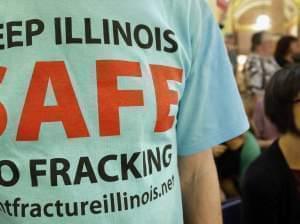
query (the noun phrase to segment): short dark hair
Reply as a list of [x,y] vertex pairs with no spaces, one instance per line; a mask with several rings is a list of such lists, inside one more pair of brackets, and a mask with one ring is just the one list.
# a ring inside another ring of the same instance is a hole
[[252,36],[251,41],[252,45],[251,47],[251,51],[254,52],[258,46],[262,44],[263,40],[263,38],[266,33],[265,31],[261,31],[261,32],[254,33]]
[[290,132],[300,134],[300,130],[296,127],[293,110],[294,100],[300,92],[300,65],[291,65],[280,70],[274,75],[267,86],[265,94],[264,105],[265,103],[265,112],[267,116],[271,121],[277,128],[280,133],[284,134]]
[[287,54],[288,54],[290,50],[291,44],[298,41],[298,40],[296,37],[292,36],[284,36],[278,41],[277,46],[275,51],[275,55],[274,55],[277,62],[281,67],[285,66],[287,63],[285,58]]

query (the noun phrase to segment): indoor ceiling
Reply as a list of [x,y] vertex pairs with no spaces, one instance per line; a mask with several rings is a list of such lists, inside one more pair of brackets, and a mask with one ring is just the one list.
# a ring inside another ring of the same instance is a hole
[[300,0],[231,0],[226,14],[225,21],[225,32],[232,33],[236,29],[250,29],[250,24],[254,21],[250,21],[255,17],[255,18],[260,14],[266,14],[271,16],[272,13],[274,13],[274,3],[278,2],[284,6],[277,9],[282,11],[277,13],[282,15],[281,19],[285,20],[280,22],[287,26],[292,26],[293,24],[298,22],[298,13],[300,9]]

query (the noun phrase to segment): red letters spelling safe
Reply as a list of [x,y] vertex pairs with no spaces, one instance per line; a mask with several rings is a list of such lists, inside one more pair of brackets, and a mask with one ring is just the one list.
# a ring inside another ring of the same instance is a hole
[[[4,106],[0,101],[0,136],[2,135],[5,130],[7,123],[7,114]],[[5,67],[1,67],[0,65],[0,84],[1,84],[3,80],[7,69]]]
[[[49,122],[62,122],[65,131],[68,138],[74,138],[89,137],[90,133],[84,119],[72,85],[68,71],[63,61],[37,62],[35,66],[24,105],[17,133],[17,141],[38,141],[40,130],[42,123]],[[140,64],[137,62],[103,60],[96,62],[97,86],[98,96],[99,130],[100,136],[116,136],[120,135],[120,124],[119,107],[144,106],[143,90],[119,90],[117,82],[119,76],[136,77],[142,77]],[[157,107],[157,116],[155,128],[154,132],[164,132],[173,127],[175,117],[169,115],[170,110],[170,106],[178,104],[179,99],[178,92],[168,89],[168,80],[182,82],[183,73],[182,69],[158,65],[150,65],[156,95]],[[57,104],[53,106],[45,106],[46,95],[49,81],[51,83],[56,98]],[[6,128],[8,122],[6,109],[4,105],[0,103],[0,137]],[[6,72],[6,68],[0,66],[0,85]]]

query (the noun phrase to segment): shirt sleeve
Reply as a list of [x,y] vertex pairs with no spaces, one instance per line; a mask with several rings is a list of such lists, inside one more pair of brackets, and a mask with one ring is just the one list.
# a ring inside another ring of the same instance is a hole
[[178,156],[185,156],[193,154],[229,140],[242,134],[249,128],[248,123],[234,77],[233,73],[219,28],[213,16],[206,0],[194,0],[191,8],[190,17],[190,32],[192,61],[190,70],[186,76],[186,81],[184,91],[179,106],[179,111],[177,117],[177,132]]

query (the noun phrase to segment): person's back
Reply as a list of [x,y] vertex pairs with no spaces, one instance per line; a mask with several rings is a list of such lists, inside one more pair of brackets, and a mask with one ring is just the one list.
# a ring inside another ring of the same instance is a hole
[[[51,1],[30,0],[25,3],[17,0],[2,0],[0,6],[0,120],[0,223],[29,224],[41,223],[78,224],[84,222],[89,224],[104,223],[144,223],[183,224],[183,216],[177,157],[192,155],[241,134],[248,127],[233,78],[219,30],[212,17],[205,0],[123,1],[99,0]],[[217,122],[223,115],[228,115],[223,123]],[[226,94],[217,90],[226,85]],[[216,117],[219,108],[223,113]]]

